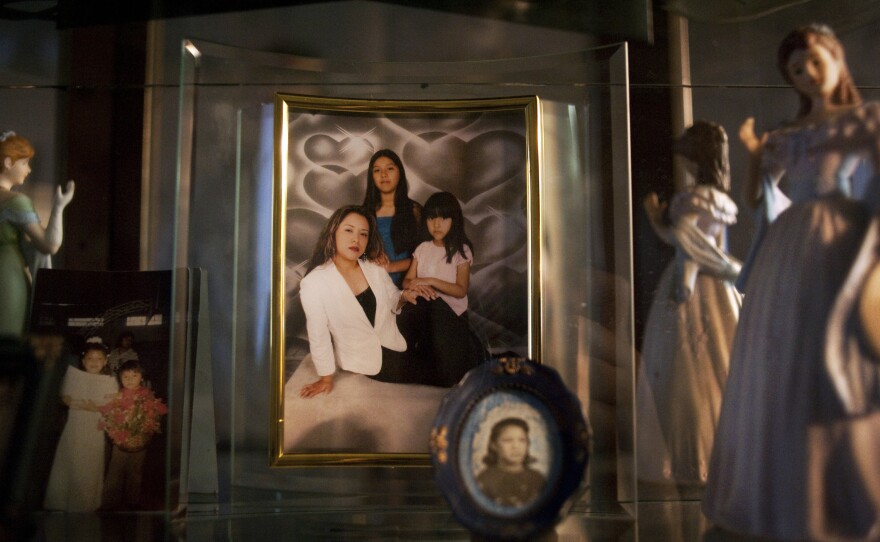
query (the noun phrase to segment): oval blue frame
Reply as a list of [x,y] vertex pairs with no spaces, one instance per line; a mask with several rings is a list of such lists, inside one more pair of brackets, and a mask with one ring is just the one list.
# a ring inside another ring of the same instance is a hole
[[[551,368],[521,357],[498,357],[469,372],[447,395],[440,405],[431,433],[431,455],[436,482],[458,520],[472,532],[493,539],[524,540],[547,531],[568,512],[571,504],[583,486],[588,459],[589,430],[583,415],[580,401],[566,388],[557,372]],[[520,417],[523,412],[540,422],[530,438],[534,442],[537,432],[543,463],[541,470],[546,477],[545,486],[534,500],[521,506],[495,505],[477,486],[473,469],[473,441],[491,412],[508,410]]]

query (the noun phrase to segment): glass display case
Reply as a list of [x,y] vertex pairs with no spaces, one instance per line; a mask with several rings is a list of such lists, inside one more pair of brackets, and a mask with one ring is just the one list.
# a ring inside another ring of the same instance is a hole
[[[162,203],[175,211],[175,265],[206,268],[210,293],[213,362],[218,436],[228,435],[229,449],[221,472],[228,469],[229,495],[220,495],[219,507],[237,513],[268,508],[300,514],[343,510],[373,518],[386,528],[394,526],[393,514],[410,514],[414,508],[426,510],[424,529],[443,529],[449,520],[429,467],[385,468],[332,466],[299,468],[271,467],[269,444],[275,406],[270,391],[277,366],[272,357],[271,330],[280,320],[272,306],[273,154],[280,143],[274,139],[274,99],[278,93],[328,98],[427,101],[538,96],[539,102],[535,195],[541,203],[531,220],[536,250],[528,264],[538,283],[530,290],[540,332],[528,354],[556,370],[581,402],[592,431],[586,491],[578,510],[626,518],[635,514],[633,376],[632,279],[629,178],[627,53],[625,43],[572,53],[483,62],[377,63],[338,61],[254,51],[188,39],[181,51],[179,166],[175,199]],[[366,164],[353,172],[360,183]]]
[[[199,383],[210,388],[218,467],[182,497],[187,514],[137,518],[140,531],[199,538],[271,538],[280,532],[304,538],[468,539],[435,483],[427,452],[411,463],[380,466],[324,465],[277,466],[272,434],[279,421],[277,387],[291,376],[273,353],[283,316],[273,298],[273,271],[296,269],[317,234],[315,223],[288,222],[285,235],[298,243],[281,262],[277,249],[278,203],[275,164],[281,146],[276,128],[277,96],[370,102],[438,103],[538,99],[534,180],[537,212],[524,219],[529,253],[520,266],[531,312],[521,352],[556,370],[579,400],[590,427],[590,455],[583,493],[557,531],[558,537],[582,540],[693,540],[713,530],[701,509],[705,480],[675,480],[660,448],[651,444],[693,433],[694,425],[683,418],[663,421],[644,416],[638,388],[652,378],[686,379],[672,370],[645,371],[651,309],[671,299],[662,283],[665,271],[678,265],[680,253],[655,232],[644,202],[654,193],[662,205],[695,180],[675,142],[696,121],[707,120],[726,130],[730,197],[737,207],[736,220],[726,223],[717,248],[739,262],[746,260],[759,227],[755,212],[742,196],[749,160],[737,134],[744,119],[755,116],[758,134],[794,121],[798,99],[777,69],[776,48],[789,29],[817,21],[830,23],[846,47],[850,72],[865,101],[880,98],[877,71],[873,65],[880,8],[878,0],[853,0],[841,3],[731,2],[705,3],[677,0],[655,3],[653,41],[621,43],[584,33],[546,33],[509,22],[483,26],[481,18],[428,16],[427,10],[383,2],[320,2],[298,7],[154,21],[145,25],[146,76],[133,85],[121,81],[86,83],[59,74],[71,54],[72,33],[24,22],[8,39],[22,49],[42,32],[45,53],[31,69],[10,61],[0,75],[8,128],[31,126],[38,153],[28,190],[41,217],[49,216],[52,186],[78,157],[77,195],[67,217],[70,260],[96,266],[109,258],[113,243],[101,237],[133,214],[124,192],[140,185],[140,262],[142,269],[202,268],[207,276],[206,309],[209,315],[211,370]],[[105,137],[101,156],[112,154],[111,141],[129,136],[141,157],[142,177],[117,184],[107,166],[93,174],[83,152],[104,124],[90,124],[90,105],[133,90],[143,93],[143,129]],[[125,517],[92,517],[73,526],[70,518],[48,513],[42,533],[78,536],[121,532]],[[482,310],[522,301],[500,288],[479,300]],[[366,166],[329,164],[328,170],[363,183]],[[439,47],[457,25],[465,25],[466,45]],[[417,197],[423,203],[432,185],[413,168]],[[860,168],[854,190],[863,195],[871,180]],[[724,366],[712,383],[719,399],[728,369]],[[524,56],[525,44],[546,38],[553,43],[534,43],[540,55]],[[489,253],[500,260],[521,246],[503,246]],[[428,138],[449,136],[455,130],[435,126]],[[359,40],[372,24],[387,34]],[[194,429],[210,420],[196,417],[184,421]],[[357,199],[360,188],[333,186]],[[332,22],[324,21],[325,4],[334,4]],[[329,215],[327,206],[313,205],[322,221]],[[78,99],[76,115],[66,117],[73,97]],[[659,480],[647,478],[651,467],[664,474]],[[92,239],[92,225],[100,222],[103,230]]]

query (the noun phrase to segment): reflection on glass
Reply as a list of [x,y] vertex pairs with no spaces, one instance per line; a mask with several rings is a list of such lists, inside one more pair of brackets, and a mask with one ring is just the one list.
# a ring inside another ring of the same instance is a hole
[[[368,470],[342,469],[331,471],[336,483],[327,484],[328,469],[272,469],[266,459],[269,424],[253,422],[272,418],[274,388],[266,393],[274,371],[270,352],[271,314],[270,291],[273,169],[272,102],[276,93],[378,100],[451,100],[535,96],[541,99],[540,120],[540,211],[528,221],[539,225],[540,278],[524,276],[522,284],[540,291],[539,306],[528,307],[528,330],[544,329],[526,349],[537,352],[580,397],[592,426],[589,502],[620,514],[614,503],[635,499],[634,456],[632,285],[627,45],[619,44],[564,54],[493,61],[389,63],[339,61],[249,50],[200,41],[183,50],[180,88],[160,93],[164,108],[154,108],[152,139],[155,172],[170,166],[157,157],[179,155],[175,170],[151,189],[151,236],[157,250],[177,254],[176,264],[210,269],[211,347],[217,409],[217,439],[229,445],[231,486],[262,487],[288,493],[309,492],[344,495],[387,494],[392,483],[396,494],[408,495],[434,485],[429,468],[384,470],[381,479]],[[319,214],[302,213],[305,229],[296,233],[315,238]],[[505,243],[477,251],[480,259],[511,247]],[[490,307],[506,318],[511,314],[502,306]],[[294,278],[298,270],[291,264],[283,274]],[[249,504],[265,496],[244,493]],[[520,297],[507,296],[503,303],[522,302]],[[469,167],[463,181],[479,171]],[[180,117],[166,113],[179,106]],[[506,154],[494,164],[510,163]],[[407,160],[407,174],[417,171]],[[286,324],[303,318],[292,314]],[[497,225],[498,215],[485,218]],[[360,187],[355,203],[364,197]]]
[[679,190],[668,204],[660,202],[655,193],[645,200],[645,208],[657,235],[676,248],[676,258],[662,274],[649,315],[643,346],[643,361],[637,384],[637,406],[642,430],[639,434],[639,476],[642,480],[700,487],[706,481],[716,422],[720,411],[722,395],[727,378],[730,348],[743,300],[734,285],[742,265],[723,250],[726,227],[736,222],[737,206],[728,194],[730,183],[727,136],[722,126],[699,120],[676,141],[674,150],[685,158],[696,181]]

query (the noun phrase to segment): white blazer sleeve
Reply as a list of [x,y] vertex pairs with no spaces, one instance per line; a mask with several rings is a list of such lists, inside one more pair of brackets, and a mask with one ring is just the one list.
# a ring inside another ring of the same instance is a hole
[[[383,289],[383,294],[387,301],[387,306],[393,314],[399,314],[400,311],[396,309],[402,293],[396,286],[387,272],[378,274],[381,278],[381,286]],[[383,268],[382,271],[386,271]]]
[[318,375],[325,376],[332,374],[337,370],[329,325],[329,320],[323,296],[320,291],[322,282],[314,275],[305,277],[301,282],[300,298],[305,313],[310,352]]

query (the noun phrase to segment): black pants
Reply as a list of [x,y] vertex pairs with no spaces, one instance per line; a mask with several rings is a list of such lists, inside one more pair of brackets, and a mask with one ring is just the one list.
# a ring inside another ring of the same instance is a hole
[[488,359],[488,353],[470,327],[467,312],[457,316],[443,299],[429,300],[419,298],[417,304],[406,304],[398,318],[398,326],[408,345],[407,354],[411,377],[419,383],[445,387],[452,387],[470,370]]
[[124,450],[113,444],[111,458],[105,478],[102,499],[102,508],[107,510],[120,509],[139,509],[141,502],[143,467],[147,451],[145,448],[131,452]]
[[410,349],[404,352],[399,352],[382,347],[382,365],[379,373],[375,375],[369,375],[369,378],[379,381],[391,383],[402,383],[425,384],[433,385],[433,381],[420,372],[421,364],[418,359],[414,356]]

